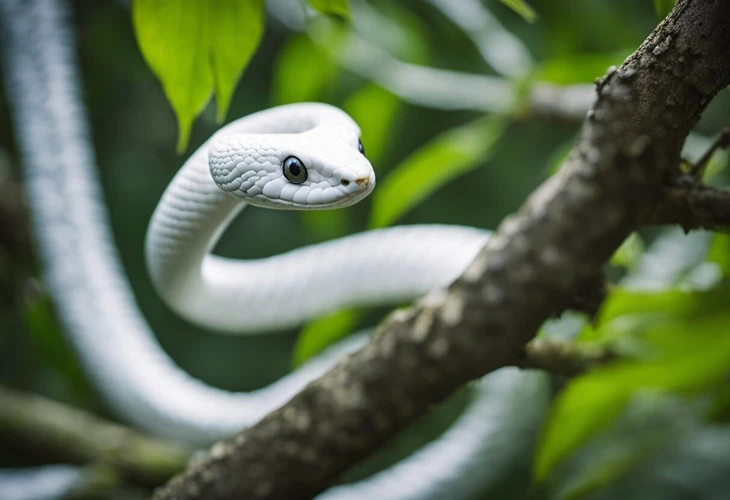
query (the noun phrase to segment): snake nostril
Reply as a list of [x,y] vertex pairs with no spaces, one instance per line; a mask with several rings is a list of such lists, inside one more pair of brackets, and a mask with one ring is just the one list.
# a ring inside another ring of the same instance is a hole
[[369,185],[369,178],[362,178],[356,180],[356,184],[366,187]]
[[342,185],[346,187],[349,186],[350,182],[350,181],[346,179],[342,179],[341,182]]

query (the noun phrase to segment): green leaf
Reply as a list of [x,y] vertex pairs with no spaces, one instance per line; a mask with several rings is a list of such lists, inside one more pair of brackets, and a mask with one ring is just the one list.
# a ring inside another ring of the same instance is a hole
[[301,332],[295,346],[292,363],[294,368],[299,366],[308,360],[353,331],[357,324],[360,318],[360,314],[358,310],[354,309],[344,309],[320,318],[308,324]]
[[524,18],[525,21],[532,23],[537,19],[537,15],[533,8],[524,0],[500,0],[501,3],[507,6]]
[[730,235],[722,233],[713,234],[707,258],[709,262],[716,264],[725,278],[730,277]]
[[280,50],[276,64],[275,71],[273,89],[274,100],[277,105],[300,102],[320,100],[333,83],[337,67],[329,54],[325,52],[304,35],[298,35],[289,39],[286,45]]
[[730,372],[730,317],[726,314],[689,321],[676,320],[664,323],[647,331],[645,335],[654,355],[637,361],[617,361],[573,380],[557,398],[549,417],[538,447],[535,463],[535,479],[542,482],[554,468],[590,438],[606,428],[624,408],[633,394],[648,390],[693,393],[704,390],[724,381]]
[[615,495],[606,495],[605,491],[650,463],[670,452],[680,442],[694,437],[693,430],[702,425],[702,403],[696,398],[687,399],[679,396],[654,392],[643,392],[633,397],[618,419],[610,424],[610,428],[598,435],[574,454],[551,475],[547,485],[549,493],[544,498],[559,498],[563,500],[576,500],[586,498],[640,498],[644,500],[670,498],[674,495]]
[[665,290],[657,292],[634,291],[623,289],[615,289],[605,301],[599,313],[598,323],[603,324],[632,315],[650,315],[663,314],[684,320],[688,320],[720,312],[730,295],[730,290],[726,287],[719,287],[708,291]]
[[370,227],[383,227],[390,224],[442,186],[453,179],[477,167],[485,161],[506,129],[506,119],[498,116],[490,116],[456,128],[445,131],[410,155],[388,175],[374,192]]
[[639,259],[645,249],[645,246],[640,236],[636,232],[632,232],[626,239],[613,255],[611,259],[611,263],[613,266],[620,267],[627,269],[631,269]]
[[163,89],[175,112],[179,126],[177,150],[182,153],[188,143],[193,121],[202,111],[214,90],[217,98],[218,119],[222,121],[230,103],[233,92],[240,76],[259,43],[263,32],[264,9],[263,0],[233,0],[225,2],[210,0],[201,0],[185,3],[162,0],[134,0],[132,4],[132,18],[136,36],[140,49],[147,63],[161,82]]
[[342,18],[347,20],[351,19],[349,0],[308,0],[309,5],[314,9],[319,12],[326,15],[331,15]]
[[726,284],[706,291],[678,291],[644,292],[616,289],[606,298],[593,327],[587,327],[581,334],[581,341],[610,342],[614,352],[627,351],[634,356],[631,361],[618,361],[572,381],[557,399],[544,433],[536,463],[535,476],[543,480],[555,466],[612,422],[635,393],[645,389],[682,392],[704,390],[724,379],[730,371],[730,344],[727,340],[730,323],[727,306],[730,289]]
[[401,101],[391,93],[374,84],[368,84],[350,96],[343,104],[343,108],[357,122],[361,129],[361,139],[366,150],[367,156],[375,169],[380,171],[382,154],[389,140],[393,135],[393,125],[397,114],[401,107]]
[[225,118],[235,89],[242,74],[256,50],[262,37],[264,28],[264,0],[252,0],[224,1],[208,0],[210,7],[209,27],[210,31],[210,61],[215,87],[217,110],[217,120],[222,123]]
[[655,327],[661,324],[678,320],[691,321],[723,311],[730,292],[725,285],[708,291],[687,291],[674,289],[658,291],[637,291],[618,288],[614,289],[604,301],[594,324],[586,326],[580,333],[578,341],[585,342],[597,342],[611,345],[612,349],[619,351],[624,354],[640,354],[644,351],[639,344],[639,334],[649,327]]
[[627,399],[627,394],[610,383],[615,373],[602,369],[574,380],[557,398],[548,418],[546,427],[539,441],[535,462],[534,476],[537,481],[543,481],[557,463],[563,460],[596,431],[606,427],[619,413]]
[[655,11],[657,15],[660,19],[664,19],[674,7],[676,3],[676,0],[653,0]]

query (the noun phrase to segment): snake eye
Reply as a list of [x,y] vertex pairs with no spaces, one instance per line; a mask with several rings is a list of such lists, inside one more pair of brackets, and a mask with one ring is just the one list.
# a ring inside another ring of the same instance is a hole
[[283,164],[283,173],[287,180],[294,184],[300,184],[306,181],[308,177],[308,174],[305,166],[299,159],[291,155],[290,157],[286,158]]
[[361,141],[362,140],[358,140],[358,149],[360,153],[364,156],[365,156],[365,150],[363,145]]

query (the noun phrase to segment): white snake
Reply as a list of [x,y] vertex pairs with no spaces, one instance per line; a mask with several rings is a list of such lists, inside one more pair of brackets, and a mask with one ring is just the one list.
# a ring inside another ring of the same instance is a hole
[[[236,333],[257,332],[291,326],[347,305],[380,304],[411,300],[455,279],[486,242],[487,233],[472,228],[449,226],[411,226],[372,231],[256,261],[230,260],[208,253],[229,221],[247,204],[270,208],[306,210],[336,208],[354,204],[370,193],[376,183],[373,168],[359,149],[359,129],[350,117],[338,109],[325,104],[307,103],[274,108],[239,119],[223,128],[193,154],[171,182],[154,213],[147,235],[146,250],[148,267],[156,288],[171,307],[189,320],[205,327]],[[298,168],[299,178],[292,176],[290,168]]]
[[[239,261],[209,254],[228,221],[248,203],[273,208],[307,209],[346,206],[365,197],[375,185],[372,168],[359,148],[359,128],[345,113],[325,104],[299,104],[264,111],[238,120],[223,128],[192,155],[166,190],[150,222],[146,244],[147,263],[156,288],[172,308],[195,324],[232,333],[259,332],[290,326],[347,305],[372,305],[412,299],[455,279],[484,244],[489,233],[472,228],[449,226],[406,226],[368,232],[260,260]],[[284,403],[313,378],[325,372],[336,356],[363,343],[363,337],[352,337],[271,386],[248,393],[232,393],[207,386],[179,369],[160,347],[137,306],[114,247],[96,177],[93,154],[85,141],[88,134],[76,91],[73,44],[63,22],[64,10],[56,1],[1,0],[0,5],[5,42],[6,83],[25,166],[28,197],[32,201],[34,230],[45,268],[45,280],[55,300],[63,325],[88,375],[117,415],[152,433],[193,444],[206,444],[233,434]],[[486,378],[478,385],[477,398],[450,431],[403,462],[361,483],[337,487],[322,496],[329,498],[369,498],[378,491],[381,498],[461,497],[476,492],[511,459],[493,438],[507,428],[521,432],[532,429],[546,402],[545,379],[512,370]],[[489,413],[488,398],[502,397],[496,416]],[[495,464],[490,449],[499,449],[500,463]],[[488,475],[484,472],[485,462],[493,465]],[[504,411],[517,413],[505,418]]]

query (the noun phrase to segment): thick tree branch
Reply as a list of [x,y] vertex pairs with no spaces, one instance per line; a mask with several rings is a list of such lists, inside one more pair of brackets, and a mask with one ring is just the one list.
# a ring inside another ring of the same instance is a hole
[[381,326],[369,344],[303,390],[286,405],[228,441],[214,446],[210,456],[157,492],[156,499],[309,498],[332,483],[341,471],[377,448],[416,417],[466,382],[501,367],[515,363],[541,323],[561,308],[596,273],[622,241],[639,224],[641,215],[659,199],[663,180],[678,167],[682,142],[713,95],[730,83],[730,3],[725,0],[680,0],[676,8],[620,68],[611,72],[598,84],[598,99],[588,115],[579,140],[564,168],[537,190],[514,216],[508,218],[466,271],[448,290],[434,292],[411,308],[394,313]]

